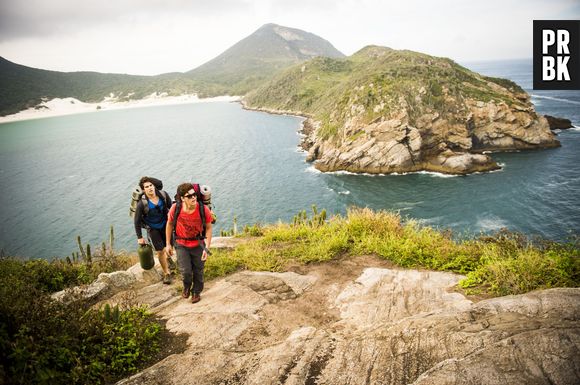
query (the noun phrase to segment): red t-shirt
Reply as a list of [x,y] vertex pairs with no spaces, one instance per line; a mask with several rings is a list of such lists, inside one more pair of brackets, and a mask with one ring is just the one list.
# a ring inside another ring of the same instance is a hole
[[[202,224],[201,217],[199,213],[200,204],[196,203],[196,209],[191,213],[185,213],[182,205],[182,207],[177,220],[175,232],[176,234],[176,243],[186,247],[194,247],[198,246],[199,242],[198,240],[190,240],[178,239],[181,238],[192,238],[200,235],[202,231]],[[173,223],[176,205],[174,202],[168,213],[168,223]],[[205,213],[206,225],[211,222],[212,219],[211,212],[207,206],[204,206]]]

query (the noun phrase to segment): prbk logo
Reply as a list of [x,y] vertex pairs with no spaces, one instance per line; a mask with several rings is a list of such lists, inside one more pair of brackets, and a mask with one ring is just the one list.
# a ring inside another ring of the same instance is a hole
[[533,20],[533,52],[534,56],[533,81],[533,88],[537,90],[580,90],[580,20]]

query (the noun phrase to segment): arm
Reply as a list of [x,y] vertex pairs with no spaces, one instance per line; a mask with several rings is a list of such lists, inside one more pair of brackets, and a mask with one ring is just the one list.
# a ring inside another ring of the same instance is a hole
[[175,212],[174,206],[173,208],[172,206],[168,213],[168,216],[166,226],[166,247],[165,249],[168,256],[171,256],[173,253],[173,249],[171,243],[172,236],[173,230],[173,216]]
[[[203,252],[201,259],[203,261],[207,260],[208,256],[209,249],[212,241],[212,226],[211,219],[210,221],[206,223],[206,230],[205,249]],[[206,207],[206,218],[211,218],[211,214],[210,210]]]
[[143,239],[141,224],[143,212],[143,206],[141,201],[139,201],[136,206],[134,217],[134,223],[135,231],[138,241],[139,244],[142,244],[147,242]]

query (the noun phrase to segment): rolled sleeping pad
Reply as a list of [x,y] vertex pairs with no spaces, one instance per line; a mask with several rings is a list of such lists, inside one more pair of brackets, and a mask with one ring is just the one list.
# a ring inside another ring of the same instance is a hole
[[206,204],[211,204],[211,190],[210,186],[206,185],[200,185],[200,192],[203,198],[203,203]]

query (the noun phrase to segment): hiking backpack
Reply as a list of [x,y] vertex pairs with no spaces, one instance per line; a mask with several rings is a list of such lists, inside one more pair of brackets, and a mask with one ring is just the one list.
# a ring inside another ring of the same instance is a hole
[[[146,217],[149,211],[149,207],[146,195],[138,184],[133,191],[132,196],[129,213],[130,217],[134,218],[137,206],[140,201],[142,202],[143,206],[143,213]],[[163,184],[161,180],[155,178],[151,178],[151,183],[155,186],[156,192],[158,197],[163,200],[165,209],[167,211],[169,210],[168,203],[170,200],[168,193],[163,190]]]
[[[205,206],[209,207],[211,214],[211,222],[213,225],[216,221],[216,217],[212,210],[211,197],[211,188],[206,185],[195,184],[192,184],[196,195],[196,199],[199,206],[198,208],[202,224],[202,232],[197,237],[191,238],[178,238],[185,240],[196,240],[203,241],[206,237],[206,231],[207,219],[205,216]],[[181,211],[182,205],[181,196],[180,198],[177,193],[175,196],[175,202],[176,206],[172,224],[173,226],[171,244],[174,245],[177,238],[176,233],[176,226],[179,215]]]

